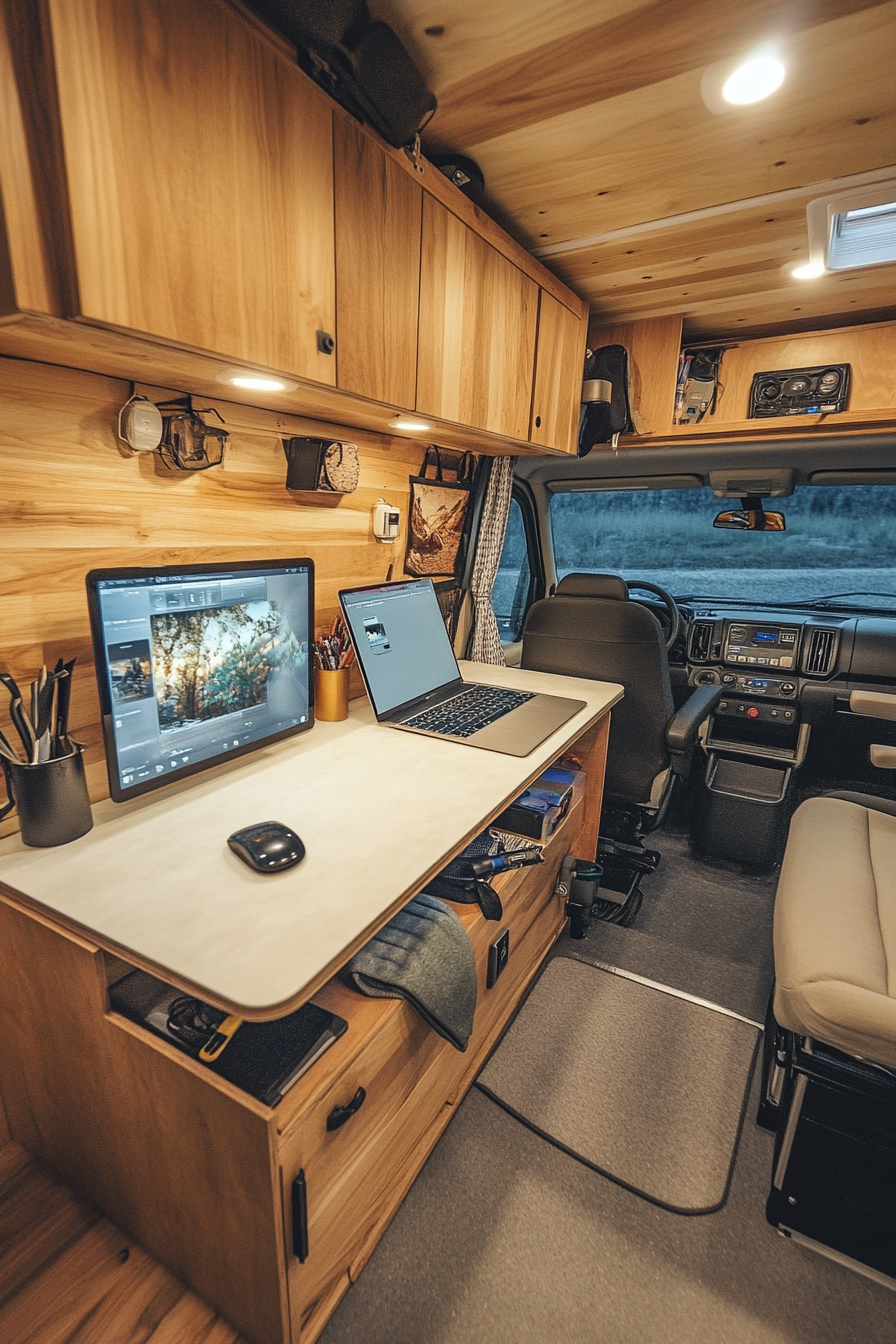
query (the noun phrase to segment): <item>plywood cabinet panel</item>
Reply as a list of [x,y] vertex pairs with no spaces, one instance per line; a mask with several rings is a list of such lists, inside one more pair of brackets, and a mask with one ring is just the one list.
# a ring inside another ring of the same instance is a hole
[[539,297],[539,312],[530,433],[530,440],[542,446],[555,447],[571,453],[576,451],[585,342],[585,323],[543,289]]
[[399,168],[383,149],[343,113],[334,112],[334,140],[336,227],[337,369],[338,387],[401,408],[413,409],[415,402],[422,187]]
[[334,330],[335,314],[331,108],[328,100],[230,7],[219,2],[185,6],[175,0],[49,0],[77,271],[78,317],[145,333],[179,345],[217,352],[233,363],[243,361],[329,383],[335,382],[335,359],[317,351],[316,330]]
[[517,438],[528,438],[535,345],[538,286],[431,196],[424,197],[419,320],[417,410]]
[[[891,409],[896,411],[896,323],[884,323],[824,332],[812,332],[746,342],[725,351],[720,375],[723,387],[713,419],[706,427],[718,427],[725,423],[744,420],[748,414],[752,381],[756,372],[842,363],[851,364],[851,379],[847,413]],[[836,422],[840,415],[828,417],[828,423]]]

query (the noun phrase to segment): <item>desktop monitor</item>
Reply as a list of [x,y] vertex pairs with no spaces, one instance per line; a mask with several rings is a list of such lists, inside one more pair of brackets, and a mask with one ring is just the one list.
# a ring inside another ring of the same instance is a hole
[[119,803],[313,726],[313,561],[304,558],[219,564],[93,570],[87,576],[87,590],[111,797]]

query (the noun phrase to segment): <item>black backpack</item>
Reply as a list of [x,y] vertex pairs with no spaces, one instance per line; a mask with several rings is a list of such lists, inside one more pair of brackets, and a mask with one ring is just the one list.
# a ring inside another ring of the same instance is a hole
[[[629,398],[629,357],[625,347],[614,343],[586,353],[583,379],[584,383],[578,446],[578,456],[585,456],[594,445],[611,442],[621,433],[630,432],[633,428]],[[609,387],[589,389],[601,398],[587,401],[589,382],[602,382]],[[610,394],[604,399],[603,392]]]
[[298,63],[315,81],[359,120],[366,121],[393,147],[409,146],[435,113],[437,101],[399,38],[386,23],[372,20],[365,0],[249,0],[250,6],[298,47]]

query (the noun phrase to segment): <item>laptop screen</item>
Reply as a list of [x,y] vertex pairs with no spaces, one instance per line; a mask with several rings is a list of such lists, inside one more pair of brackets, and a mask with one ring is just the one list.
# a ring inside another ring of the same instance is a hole
[[459,678],[460,673],[445,627],[431,579],[425,579],[341,592],[339,596],[375,713],[380,717]]

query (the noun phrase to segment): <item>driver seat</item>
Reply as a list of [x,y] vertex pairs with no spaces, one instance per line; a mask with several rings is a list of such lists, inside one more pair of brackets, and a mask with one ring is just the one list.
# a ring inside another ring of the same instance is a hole
[[698,729],[722,696],[721,686],[697,687],[679,711],[674,708],[665,635],[657,618],[641,604],[630,600],[627,583],[617,574],[572,573],[560,580],[554,595],[531,605],[523,630],[521,664],[522,668],[623,684],[625,696],[612,710],[601,822],[601,841],[615,838],[641,847],[643,834],[659,824],[667,810],[675,777],[687,778]]

